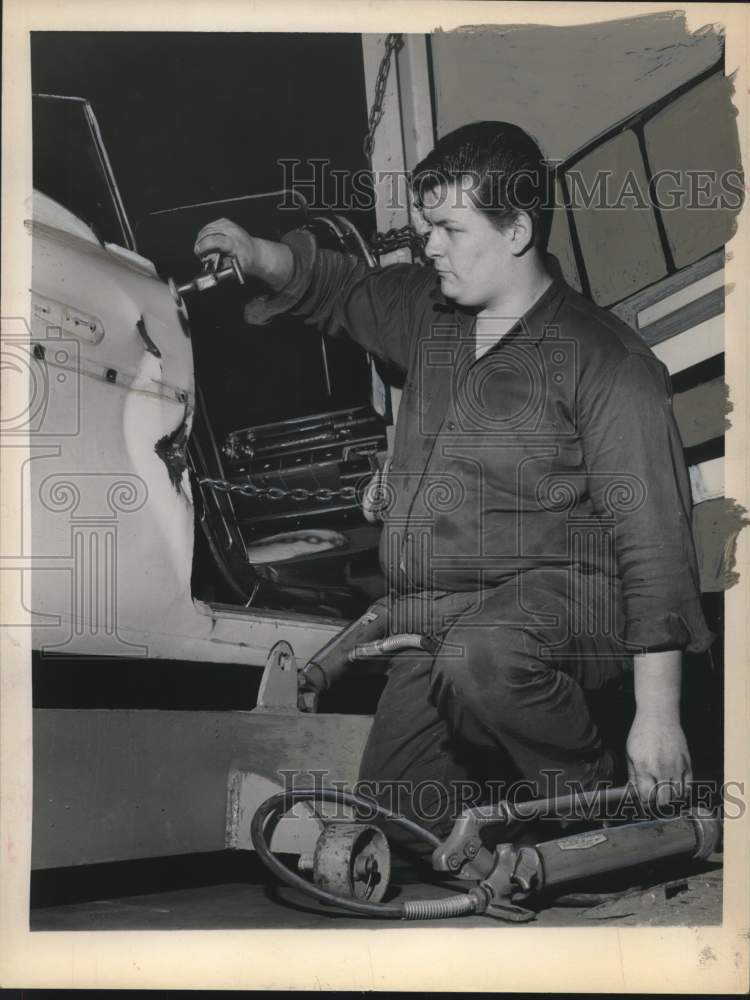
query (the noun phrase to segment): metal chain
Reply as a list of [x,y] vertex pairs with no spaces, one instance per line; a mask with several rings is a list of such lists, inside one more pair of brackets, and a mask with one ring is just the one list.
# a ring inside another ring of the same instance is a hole
[[239,484],[220,479],[210,478],[203,478],[198,480],[199,485],[218,491],[253,499],[267,499],[273,501],[288,499],[298,502],[313,500],[323,503],[336,499],[351,501],[357,501],[357,487],[346,486],[336,490],[323,487],[312,490],[300,487],[289,490],[281,487],[259,487],[251,483]]
[[[392,33],[387,35],[385,42],[385,50],[379,67],[375,85],[375,94],[369,116],[368,130],[363,143],[363,150],[371,167],[375,132],[384,114],[384,106],[385,94],[393,53],[398,51],[403,45],[403,35],[399,33]],[[377,257],[384,255],[404,247],[409,248],[414,256],[424,259],[424,239],[411,224],[398,228],[393,228],[384,233],[377,231],[369,242],[370,248]]]
[[372,106],[369,113],[368,130],[363,143],[363,153],[371,160],[374,143],[374,136],[375,132],[384,112],[384,106],[385,92],[390,69],[391,58],[394,51],[398,51],[403,45],[403,36],[399,33],[389,33],[385,41],[385,52],[381,60],[375,84],[375,94]]
[[371,249],[378,257],[404,247],[409,248],[414,255],[424,259],[425,238],[411,224],[398,228],[392,228],[385,232],[376,232],[369,243]]

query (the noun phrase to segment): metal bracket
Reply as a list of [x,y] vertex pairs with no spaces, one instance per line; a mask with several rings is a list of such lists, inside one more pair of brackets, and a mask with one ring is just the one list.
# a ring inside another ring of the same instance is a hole
[[252,712],[269,712],[299,714],[298,701],[298,665],[291,646],[288,642],[282,640],[275,644],[270,650],[259,688],[257,703]]
[[486,877],[493,869],[497,860],[494,853],[482,845],[479,831],[486,827],[497,827],[510,839],[508,832],[514,825],[508,814],[506,803],[501,802],[491,807],[469,807],[455,820],[454,825],[447,839],[436,848],[432,856],[432,865],[435,870],[452,872],[455,877],[468,880]]
[[527,922],[536,919],[535,912],[517,904],[513,897],[518,894],[519,886],[516,874],[522,855],[523,848],[519,851],[512,843],[505,843],[498,846],[495,852],[495,865],[493,869],[476,888],[477,895],[483,902],[482,912],[491,917],[510,922]]

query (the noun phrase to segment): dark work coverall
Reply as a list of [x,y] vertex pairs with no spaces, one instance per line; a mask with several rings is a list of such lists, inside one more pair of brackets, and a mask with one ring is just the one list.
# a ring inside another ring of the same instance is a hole
[[[351,255],[318,249],[311,234],[297,230],[284,238],[294,253],[295,273],[284,290],[248,304],[244,318],[256,324],[287,308],[329,334],[343,329],[366,350],[402,369],[405,379],[387,488],[380,556],[393,608],[388,632],[423,632],[442,640],[438,655],[404,652],[393,656],[360,771],[360,781],[384,783],[376,798],[445,835],[460,807],[461,786],[472,775],[465,748],[501,755],[543,795],[570,781],[587,786],[621,775],[590,714],[586,693],[619,686],[636,652],[670,649],[703,651],[713,639],[704,622],[690,525],[691,495],[679,435],[672,415],[668,372],[638,335],[612,315],[589,302],[558,278],[510,332],[477,361],[473,314],[443,298],[433,269],[406,264],[373,270]],[[393,797],[394,782],[412,782],[405,792]]]

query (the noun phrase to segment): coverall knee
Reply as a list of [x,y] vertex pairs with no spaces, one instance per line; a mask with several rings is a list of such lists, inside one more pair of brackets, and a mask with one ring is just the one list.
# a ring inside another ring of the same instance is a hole
[[[539,795],[562,793],[571,782],[586,788],[615,776],[617,765],[610,748],[605,745],[588,709],[587,692],[618,688],[632,660],[617,638],[591,628],[572,637],[565,612],[570,603],[566,589],[556,575],[538,574],[525,590],[520,615],[517,588],[500,588],[452,619],[436,657],[425,653],[401,653],[393,657],[361,764],[360,780],[371,797],[445,836],[466,802],[467,790],[474,790],[476,751],[511,763],[514,773],[536,788]],[[389,836],[428,857],[429,848],[387,823]],[[494,779],[507,780],[507,774],[495,773]]]

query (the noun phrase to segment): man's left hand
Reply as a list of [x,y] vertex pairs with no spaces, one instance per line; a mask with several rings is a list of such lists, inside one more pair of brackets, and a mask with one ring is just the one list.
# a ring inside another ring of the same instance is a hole
[[644,717],[637,712],[626,743],[629,779],[636,789],[642,801],[652,807],[667,805],[672,799],[685,797],[692,779],[691,761],[685,735],[678,721],[666,722],[657,718]]

